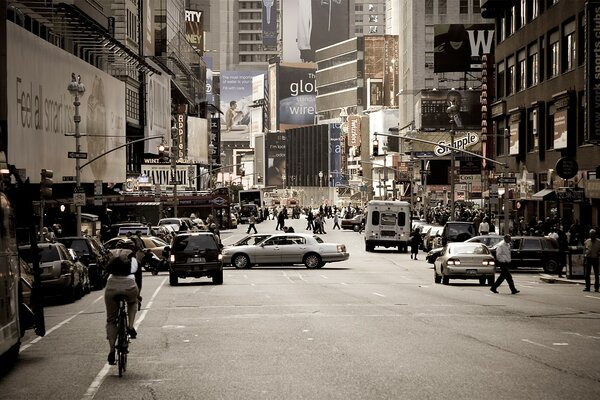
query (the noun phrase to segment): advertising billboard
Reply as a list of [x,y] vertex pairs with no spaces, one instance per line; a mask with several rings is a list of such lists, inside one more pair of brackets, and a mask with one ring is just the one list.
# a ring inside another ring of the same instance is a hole
[[350,0],[333,0],[329,1],[315,0],[283,0],[282,5],[282,23],[283,61],[288,62],[315,62],[315,50],[346,40],[350,38],[349,9]]
[[[168,74],[164,73],[160,75],[156,74],[149,74],[146,80],[147,92],[146,100],[147,122],[144,133],[145,137],[155,136],[159,135],[165,138],[170,137],[170,133],[171,117],[170,113],[171,107],[170,84],[170,79]],[[158,147],[161,143],[161,139],[152,139],[144,142],[144,151],[147,153],[152,153],[156,154]]]
[[459,72],[474,71],[481,72],[481,55],[493,52],[494,24],[472,24],[468,25],[460,24],[439,24],[434,26],[434,73],[451,72]]
[[262,33],[263,45],[269,47],[276,47],[277,45],[277,0],[263,0],[262,17]]
[[373,106],[385,106],[392,107],[397,106],[397,94],[399,90],[398,69],[398,36],[394,35],[381,35],[377,36],[364,36],[364,77],[367,83],[366,96],[367,94],[366,105],[367,109]]
[[189,116],[187,118],[188,140],[187,157],[191,162],[208,164],[208,148],[209,136],[207,128],[207,122],[205,119]]
[[284,188],[286,176],[286,142],[285,133],[279,132],[265,133],[265,161],[266,159],[265,182],[265,186],[273,186],[279,188]]
[[481,129],[481,114],[480,91],[470,90],[430,90],[428,91],[421,91],[418,96],[420,100],[421,128],[426,129],[450,129],[450,118],[447,112],[448,107],[453,101],[458,107],[458,113],[454,120],[454,129]]
[[295,127],[314,124],[316,112],[316,69],[313,64],[303,65],[287,66],[280,63],[278,76],[279,80],[278,85],[279,90],[277,102],[279,110],[279,129],[283,130]]
[[222,129],[225,135],[230,132],[248,133],[250,125],[250,111],[253,104],[252,98],[253,80],[253,76],[264,74],[262,71],[222,71],[220,77],[220,109],[225,113],[222,117]]
[[331,177],[330,185],[334,186],[347,185],[347,181],[342,173],[343,167],[342,159],[343,153],[343,144],[341,140],[341,124],[337,123],[329,124],[329,170]]
[[[115,78],[32,34],[7,20],[6,24],[7,42],[7,89],[9,105],[7,118],[9,131],[7,151],[8,162],[26,171],[33,184],[39,182],[41,168],[54,170],[54,182],[61,182],[63,176],[75,176],[75,160],[67,157],[67,152],[76,150],[87,154],[88,161],[107,151],[125,143],[125,83]],[[92,183],[97,180],[108,182],[125,182],[125,149],[121,148],[100,158],[81,170],[81,182]],[[79,74],[86,89],[80,100],[79,113],[81,117],[80,132],[85,135],[80,140],[80,149],[76,149],[73,98],[67,90],[73,72]]]
[[204,50],[203,12],[194,10],[185,10],[185,35],[187,40],[193,47],[201,52]]

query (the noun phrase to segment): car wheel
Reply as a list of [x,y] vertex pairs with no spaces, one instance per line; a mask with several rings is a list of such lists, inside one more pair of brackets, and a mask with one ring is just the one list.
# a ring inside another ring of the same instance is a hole
[[545,272],[549,274],[554,274],[558,273],[559,269],[559,265],[556,261],[552,260],[548,260],[544,265],[543,267],[544,271]]
[[480,278],[479,277],[479,281],[480,285],[484,286],[486,283],[486,278],[485,276]]
[[304,263],[306,267],[307,268],[312,269],[317,268],[321,265],[322,261],[320,256],[314,253],[308,253],[304,258]]
[[177,286],[178,284],[178,276],[176,274],[172,273],[170,273],[169,276],[169,282],[171,286]]
[[354,225],[353,227],[353,231],[356,232],[358,232],[360,230],[360,226],[358,225]]
[[442,282],[442,278],[441,276],[437,274],[437,270],[436,272],[434,267],[434,281],[436,284],[440,284]]
[[213,275],[212,278],[213,284],[219,285],[223,284],[223,272],[221,269],[220,271]]
[[233,266],[238,269],[248,268],[250,265],[250,261],[248,256],[243,254],[241,254],[235,256],[232,261]]
[[447,285],[448,285],[450,280],[448,276],[446,275],[442,275],[442,284]]

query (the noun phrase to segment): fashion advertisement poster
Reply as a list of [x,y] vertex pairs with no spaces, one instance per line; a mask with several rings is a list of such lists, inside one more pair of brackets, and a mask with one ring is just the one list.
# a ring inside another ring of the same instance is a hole
[[453,129],[480,129],[481,125],[481,114],[480,91],[470,90],[430,90],[420,92],[421,112],[421,118],[422,128],[441,129],[450,129],[451,122],[447,110],[451,104],[457,105],[457,114],[452,117]]
[[284,188],[286,176],[286,142],[285,133],[276,132],[265,134],[265,158],[267,162],[265,174],[266,178],[265,182],[266,186],[273,186],[279,188]]
[[287,62],[315,62],[315,50],[349,39],[349,0],[282,0],[282,22],[283,60]]
[[457,24],[439,24],[434,26],[434,73],[451,72],[481,71],[481,55],[493,52],[494,24],[473,24],[469,25]]
[[253,103],[252,99],[253,79],[254,76],[264,74],[264,72],[258,71],[222,71],[220,77],[220,107],[224,114],[221,123],[222,131],[225,136],[228,132],[249,133],[250,127],[250,113]]
[[316,70],[314,67],[304,67],[300,65],[296,67],[280,65],[279,70],[279,96],[278,100],[279,108],[279,129],[283,130],[304,125],[311,125],[315,123],[316,107],[316,90],[315,86]]

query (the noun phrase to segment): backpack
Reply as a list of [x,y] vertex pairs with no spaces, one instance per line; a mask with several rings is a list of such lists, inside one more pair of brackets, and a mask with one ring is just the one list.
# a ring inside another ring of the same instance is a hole
[[131,250],[121,249],[109,262],[107,266],[107,271],[111,274],[117,276],[127,276],[132,274],[131,257],[133,253]]

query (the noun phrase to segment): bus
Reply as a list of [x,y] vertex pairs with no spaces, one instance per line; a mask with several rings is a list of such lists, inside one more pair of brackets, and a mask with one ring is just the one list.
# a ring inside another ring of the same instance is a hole
[[[37,319],[34,315],[33,310],[39,311],[37,307],[33,307],[31,301],[37,301],[38,292],[34,293],[40,286],[34,282],[39,282],[39,279],[33,281],[22,275],[22,265],[18,253],[15,221],[12,207],[6,195],[0,191],[0,356],[3,360],[0,364],[5,365],[12,363],[18,358],[21,340],[26,330],[35,328],[37,333],[43,336],[45,329],[43,325],[43,312],[38,314]],[[39,318],[41,313],[41,322]]]
[[407,252],[411,230],[411,207],[409,203],[405,201],[395,201],[373,200],[368,202],[365,209],[366,213],[364,234],[365,242],[365,250],[369,252],[373,251],[376,246],[382,246],[386,248],[393,247],[397,247],[399,252]]

